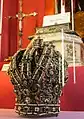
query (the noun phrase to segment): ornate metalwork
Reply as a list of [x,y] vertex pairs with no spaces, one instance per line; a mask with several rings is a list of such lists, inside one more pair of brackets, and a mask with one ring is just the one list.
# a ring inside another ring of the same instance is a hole
[[[73,60],[73,44],[71,43],[66,45],[67,55],[67,60]],[[76,54],[77,54],[76,47],[74,47],[75,49],[75,59],[77,57]]]
[[[19,50],[13,57],[9,68],[8,73],[11,77],[11,81],[14,86],[14,91],[16,94],[16,112],[21,115],[30,116],[46,116],[54,114],[57,116],[60,110],[59,97],[61,96],[62,84],[62,58],[61,54],[57,51],[55,51],[55,48],[52,42],[43,42],[43,40],[39,38],[37,40],[36,38],[31,49]],[[67,80],[66,70],[68,66],[66,61],[64,61],[65,77],[65,84]],[[59,71],[60,73],[60,83],[59,80]],[[60,56],[60,60],[59,59]],[[60,63],[58,62],[60,61]],[[60,64],[60,66],[58,65]]]
[[64,23],[66,24],[62,24],[58,25],[59,24],[55,25],[49,26],[38,28],[36,28],[36,34],[47,34],[52,33],[61,32],[62,27],[65,32],[70,31],[70,27],[69,23]]

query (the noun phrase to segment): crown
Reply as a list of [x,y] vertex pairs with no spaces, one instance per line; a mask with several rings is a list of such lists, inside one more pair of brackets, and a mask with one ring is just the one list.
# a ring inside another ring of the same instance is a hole
[[[57,116],[60,110],[60,106],[59,99],[60,98],[63,86],[62,85],[62,57],[60,53],[60,52],[55,50],[55,45],[54,47],[53,42],[47,42],[49,41],[44,42],[43,39],[38,38],[34,40],[34,41],[31,49],[18,50],[12,58],[11,63],[9,68],[8,73],[11,77],[11,81],[14,86],[14,91],[16,94],[16,102],[15,106],[16,108],[16,112],[21,115],[28,116],[44,116],[55,115]],[[68,66],[67,62],[64,59],[64,66],[65,76],[64,81],[66,84],[67,78],[66,71]],[[59,59],[60,57],[60,61]]]

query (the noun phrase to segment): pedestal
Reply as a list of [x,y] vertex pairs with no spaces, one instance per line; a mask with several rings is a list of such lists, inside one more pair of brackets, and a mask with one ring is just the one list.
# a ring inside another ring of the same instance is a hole
[[36,32],[35,38],[38,37],[42,38],[44,41],[53,41],[54,45],[55,43],[56,49],[57,50],[61,53],[62,53],[62,35],[61,30],[63,27],[64,31],[64,49],[65,53],[64,54],[65,58],[69,65],[70,66],[74,65],[73,64],[73,39],[75,43],[75,61],[76,65],[82,65],[84,62],[84,50],[81,49],[84,49],[84,45],[80,45],[84,43],[82,41],[81,39],[78,35],[73,32],[70,31],[68,25],[69,24],[64,24],[66,25],[63,25],[59,26],[61,25],[52,26],[48,27],[38,28]]

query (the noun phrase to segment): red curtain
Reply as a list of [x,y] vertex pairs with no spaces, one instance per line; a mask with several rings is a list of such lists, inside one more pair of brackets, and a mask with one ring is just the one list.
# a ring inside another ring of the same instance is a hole
[[1,60],[4,60],[4,58],[8,58],[8,56],[12,56],[16,51],[17,49],[16,45],[17,47],[16,42],[17,44],[16,40],[17,42],[17,36],[16,38],[17,34],[17,23],[15,18],[11,19],[8,19],[9,16],[15,16],[17,12],[18,8],[17,10],[17,4],[18,6],[17,1],[18,0],[12,0],[14,1],[10,0],[6,0],[4,1],[3,10],[3,16],[2,27],[2,31],[1,46]]
[[55,0],[45,0],[45,15],[49,15],[52,14],[50,15],[54,14],[55,10]]
[[[6,0],[4,1],[3,12],[3,23],[1,45],[1,60],[3,60],[9,56],[11,56],[17,51],[18,47],[18,43],[19,39],[18,34],[18,23],[16,19],[15,18],[11,19],[6,18],[9,16],[15,16],[18,12],[19,11],[18,8],[18,1],[16,0]],[[23,20],[23,35],[22,48],[26,47],[30,41],[28,40],[28,36],[29,36],[35,33],[36,26],[37,27],[38,27],[42,26],[43,18],[44,15],[53,14],[54,12],[54,0],[29,0],[31,1],[27,0],[23,0],[23,12],[27,14],[35,11],[39,14],[38,15],[34,17],[33,16],[31,17],[25,17]]]
[[[41,27],[43,22],[43,19],[44,15],[54,14],[54,0],[34,0],[36,1],[32,0],[28,1],[29,0],[23,0],[23,12],[27,14],[35,11],[39,14],[38,15],[34,17],[33,16],[31,17],[25,17],[23,20],[23,34],[22,47],[25,48],[28,44],[30,41],[28,40],[28,36],[33,35],[36,31],[36,27]],[[18,48],[18,44],[17,42],[17,46]],[[19,36],[18,39],[19,41]]]
[[[34,34],[36,30],[36,27],[38,27],[42,26],[42,22],[44,14],[45,6],[45,0],[33,0],[27,1],[29,0],[23,0],[23,13],[24,13],[28,14],[32,12],[36,12],[39,14],[36,16],[25,17],[23,20],[23,33],[22,48],[28,47],[27,46],[30,41],[28,40],[28,36],[30,36]],[[17,42],[17,46],[18,48],[18,44]],[[18,39],[19,41],[19,36]]]

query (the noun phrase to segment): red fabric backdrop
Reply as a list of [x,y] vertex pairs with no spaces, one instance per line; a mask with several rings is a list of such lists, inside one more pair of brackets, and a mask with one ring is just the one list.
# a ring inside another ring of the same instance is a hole
[[84,90],[83,92],[84,88],[84,66],[78,66],[80,67],[76,67],[76,84],[72,83],[74,82],[73,79],[74,75],[73,77],[73,68],[72,67],[68,69],[69,75],[69,79],[63,90],[63,96],[61,98],[61,110],[64,110],[71,111],[69,110],[74,111],[84,111]]
[[8,58],[6,57],[13,55],[16,51],[17,50],[16,45],[17,47],[16,41],[17,35],[16,37],[17,31],[17,24],[16,19],[9,19],[6,17],[11,16],[15,16],[17,12],[17,7],[18,3],[17,5],[17,0],[5,0],[3,6],[3,16],[2,31],[1,46],[1,59],[0,60],[4,60],[4,58]]
[[[1,58],[0,60],[5,60],[3,59],[9,57],[7,56],[12,56],[16,51],[18,48],[18,39],[19,41],[18,34],[18,20],[14,19],[10,19],[4,18],[10,16],[14,16],[18,13],[19,9],[18,10],[19,3],[18,5],[18,0],[6,0],[4,1],[3,12],[3,25],[2,30],[1,47]],[[23,12],[28,14],[29,13],[36,11],[38,14],[37,16],[33,17],[34,16],[30,17],[27,17],[23,19],[23,35],[22,48],[26,47],[30,41],[28,40],[28,36],[29,36],[35,33],[35,28],[41,26],[42,26],[43,18],[44,15],[54,14],[55,2],[54,4],[55,0],[23,0]]]
[[50,15],[51,13],[51,15],[55,13],[55,0],[45,0],[45,15]]
[[[23,48],[27,46],[30,41],[28,40],[28,36],[33,35],[35,32],[36,27],[38,27],[42,25],[42,22],[44,14],[45,6],[45,2],[44,1],[46,0],[34,0],[36,1],[32,0],[28,1],[29,0],[23,0],[23,12],[27,14],[28,14],[35,11],[36,13],[37,11],[38,15],[34,17],[35,16],[25,17],[23,20],[23,37],[22,46]],[[17,45],[18,47],[18,42]]]
[[[76,81],[77,81],[75,85],[73,82],[73,69],[72,67],[68,69],[69,73],[69,78],[67,83],[63,89],[63,94],[60,99],[61,99],[61,110],[70,111],[84,111],[84,90],[83,92],[84,88],[84,66],[80,67],[76,67]],[[0,108],[14,108],[15,102],[15,96],[13,91],[13,87],[10,81],[10,77],[8,76],[7,75],[5,72],[0,72]]]
[[[13,55],[16,51],[18,48],[18,39],[19,41],[18,34],[18,21],[15,19],[10,19],[4,18],[10,16],[15,16],[18,12],[19,11],[18,6],[18,1],[16,0],[6,0],[4,1],[3,12],[3,27],[2,31],[1,48],[1,58],[0,60],[4,60],[4,58],[8,58],[6,57]],[[23,37],[22,46],[23,48],[27,46],[30,41],[28,40],[28,36],[29,36],[35,33],[35,28],[41,26],[42,26],[43,16],[49,14],[53,14],[54,12],[54,0],[23,0],[23,12],[28,14],[29,13],[36,11],[38,14],[37,16],[33,17],[27,17],[23,19]]]

